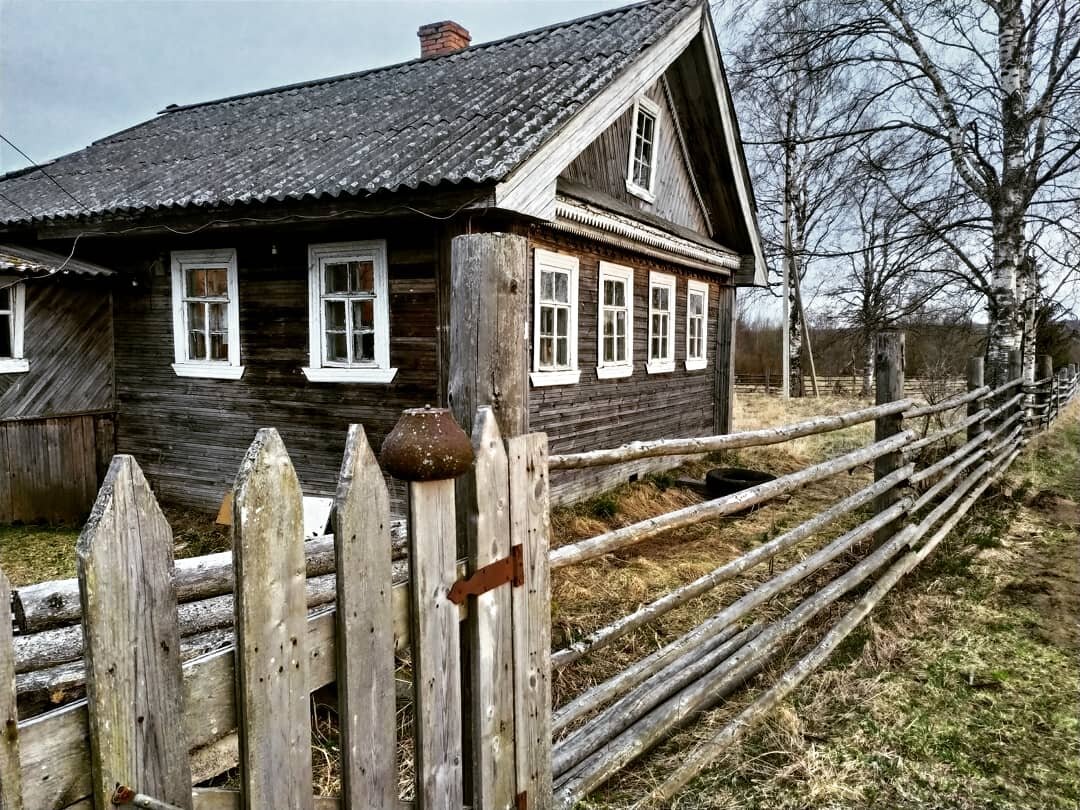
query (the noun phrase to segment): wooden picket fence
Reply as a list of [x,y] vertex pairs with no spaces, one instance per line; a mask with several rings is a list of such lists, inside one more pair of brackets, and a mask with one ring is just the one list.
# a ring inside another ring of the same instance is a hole
[[[286,449],[275,429],[260,430],[239,471],[234,502],[234,545],[225,598],[234,612],[235,643],[184,662],[177,594],[190,592],[192,569],[174,566],[172,533],[136,461],[116,455],[78,545],[78,626],[78,653],[85,675],[86,699],[18,722],[10,586],[0,574],[0,695],[7,729],[0,744],[0,806],[7,810],[131,806],[194,810],[339,807],[357,810],[399,810],[394,649],[411,648],[416,808],[542,808],[550,805],[550,642],[546,439],[541,433],[502,440],[490,409],[479,409],[463,524],[468,526],[466,567],[476,576],[463,579],[457,559],[458,528],[453,479],[409,482],[409,582],[394,584],[389,497],[383,475],[360,426],[350,428],[334,506],[334,603],[310,613],[301,490]],[[313,797],[310,693],[317,688],[337,683],[342,791],[333,799]],[[239,791],[191,788],[194,780],[239,763]],[[61,596],[50,605],[68,613],[73,606]]]
[[[1029,436],[1049,426],[1080,390],[1080,368],[1051,371],[1043,358],[1036,383],[1023,384],[1015,356],[1007,383],[983,386],[981,361],[972,361],[965,391],[927,406],[904,397],[902,336],[884,335],[878,347],[877,404],[842,414],[744,433],[643,442],[578,454],[550,456],[542,433],[503,438],[490,408],[478,408],[471,440],[473,459],[459,478],[417,475],[408,484],[408,564],[396,560],[385,477],[359,425],[349,430],[334,506],[332,536],[303,541],[301,491],[286,449],[275,430],[260,430],[240,469],[235,490],[233,551],[174,562],[172,534],[134,458],[115,456],[78,547],[78,577],[12,590],[0,572],[0,694],[7,730],[0,738],[0,808],[7,810],[138,806],[154,810],[315,809],[519,810],[572,807],[704,710],[724,699],[814,629],[827,607],[856,590],[861,594],[811,649],[709,739],[689,752],[641,804],[665,803],[816,669],[898,581],[929,555],[989,486],[1009,468]],[[813,517],[554,652],[551,647],[551,571],[589,563],[681,528],[737,514],[821,481],[840,480],[867,464],[875,476]],[[548,472],[768,445],[874,422],[874,442],[760,485],[550,550]],[[693,600],[768,563],[770,571],[709,619],[553,708],[551,679]],[[310,694],[336,688],[342,788],[339,797],[313,797]],[[398,683],[407,678],[413,720],[411,786],[399,800]],[[84,688],[86,697],[24,719],[17,716],[26,694]],[[239,764],[239,789],[191,787]],[[784,595],[798,597],[788,612],[766,621],[754,612]],[[849,564],[818,590],[798,592],[800,582]],[[782,571],[776,560],[825,536]],[[830,539],[829,526],[853,515],[854,527]]]

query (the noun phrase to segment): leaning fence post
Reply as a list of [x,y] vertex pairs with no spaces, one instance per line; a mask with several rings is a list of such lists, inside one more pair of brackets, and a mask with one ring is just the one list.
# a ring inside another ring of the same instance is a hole
[[5,724],[0,734],[0,809],[5,810],[23,810],[21,769],[17,720],[17,696],[14,661],[10,582],[0,569],[0,719]]
[[447,409],[418,408],[406,410],[382,444],[381,459],[384,470],[408,483],[408,527],[413,670],[415,685],[415,760],[417,807],[421,810],[439,810],[463,806],[463,769],[459,611],[448,595],[457,578],[456,553],[457,534],[454,479],[468,470],[474,458],[471,443]]
[[[969,392],[984,386],[984,359],[980,357],[971,357],[967,365],[967,388]],[[967,430],[967,440],[971,441],[984,431],[986,427],[984,420],[979,420],[970,424]],[[984,408],[985,396],[967,403],[967,414],[969,418],[975,416]]]
[[191,809],[192,799],[188,746],[183,729],[180,642],[173,578],[173,534],[134,458],[122,454],[114,457],[88,521],[77,542],[77,566],[82,612],[94,808],[101,810],[112,807],[111,797],[119,785],[173,806]]
[[[875,352],[876,405],[886,404],[903,398],[905,369],[905,334],[894,330],[877,333]],[[881,441],[903,431],[903,417],[901,412],[875,419],[875,441]],[[903,455],[901,449],[878,457],[875,461],[875,481],[881,480],[903,465]],[[897,488],[893,487],[877,497],[874,507],[879,514],[901,498]],[[875,536],[879,543],[888,539],[899,529],[899,519],[879,529]]]
[[246,455],[237,475],[233,508],[233,554],[235,574],[236,668],[239,743],[243,801],[246,810],[281,807],[309,810],[313,803],[309,696],[306,651],[307,611],[301,487],[285,447],[276,429],[260,429]]

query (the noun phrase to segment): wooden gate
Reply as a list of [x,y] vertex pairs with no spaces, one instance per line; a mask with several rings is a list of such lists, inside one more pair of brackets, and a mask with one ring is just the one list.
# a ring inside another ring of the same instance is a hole
[[[10,588],[0,574],[0,700],[8,728],[0,744],[0,806],[6,810],[134,806],[152,808],[349,808],[353,810],[400,809],[395,680],[411,675],[414,719],[414,799],[407,805],[422,809],[550,807],[550,641],[546,438],[538,433],[503,441],[490,410],[481,408],[472,439],[476,459],[459,480],[419,473],[409,483],[409,585],[392,584],[389,495],[380,468],[360,426],[350,428],[334,509],[335,605],[310,612],[300,484],[276,430],[260,430],[239,471],[234,508],[233,581],[229,585],[235,620],[234,646],[182,663],[172,533],[137,463],[129,456],[115,456],[78,546],[78,577],[87,699],[26,721],[17,722]],[[341,797],[313,797],[310,692],[336,681],[340,730]],[[239,763],[238,789],[191,788],[206,756],[228,757]],[[467,538],[468,560],[457,560],[458,534]]]

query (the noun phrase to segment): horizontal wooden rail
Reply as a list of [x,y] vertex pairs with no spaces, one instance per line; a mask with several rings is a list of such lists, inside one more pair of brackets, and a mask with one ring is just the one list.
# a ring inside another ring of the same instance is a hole
[[687,507],[559,548],[551,552],[551,567],[555,569],[568,565],[583,562],[649,539],[668,531],[737,512],[867,463],[881,456],[899,449],[912,440],[915,434],[911,431],[904,431],[886,439],[799,471],[727,496]]
[[683,439],[670,439],[631,443],[620,447],[574,454],[551,455],[548,467],[553,470],[578,469],[627,462],[650,457],[693,455],[719,451],[775,444],[806,436],[833,431],[871,421],[881,417],[903,412],[913,404],[913,400],[905,399],[840,415],[820,417],[784,426],[715,436]]
[[[781,535],[722,565],[693,581],[670,592],[650,603],[573,643],[567,648],[552,654],[552,666],[557,669],[569,664],[590,652],[596,651],[649,622],[690,601],[801,542],[840,518],[850,513],[906,480],[913,470],[913,465],[907,465],[882,479],[841,500],[828,509]],[[720,617],[726,617],[726,611],[721,611]]]
[[918,451],[930,445],[943,440],[965,429],[978,422],[988,419],[992,412],[985,408],[979,412],[959,422],[949,426],[912,443],[903,448],[904,457],[910,457]]
[[950,397],[940,402],[915,408],[904,412],[902,417],[909,419],[932,415],[956,408],[969,402],[979,399],[984,395],[990,392],[989,386],[984,386],[968,392]]

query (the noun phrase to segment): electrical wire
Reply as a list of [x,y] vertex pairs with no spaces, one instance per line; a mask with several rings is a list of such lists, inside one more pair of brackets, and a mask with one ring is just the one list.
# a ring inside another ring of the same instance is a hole
[[91,209],[69,191],[41,166],[2,133],[0,133],[0,138],[34,166],[35,169],[39,171],[85,211],[89,213]]

